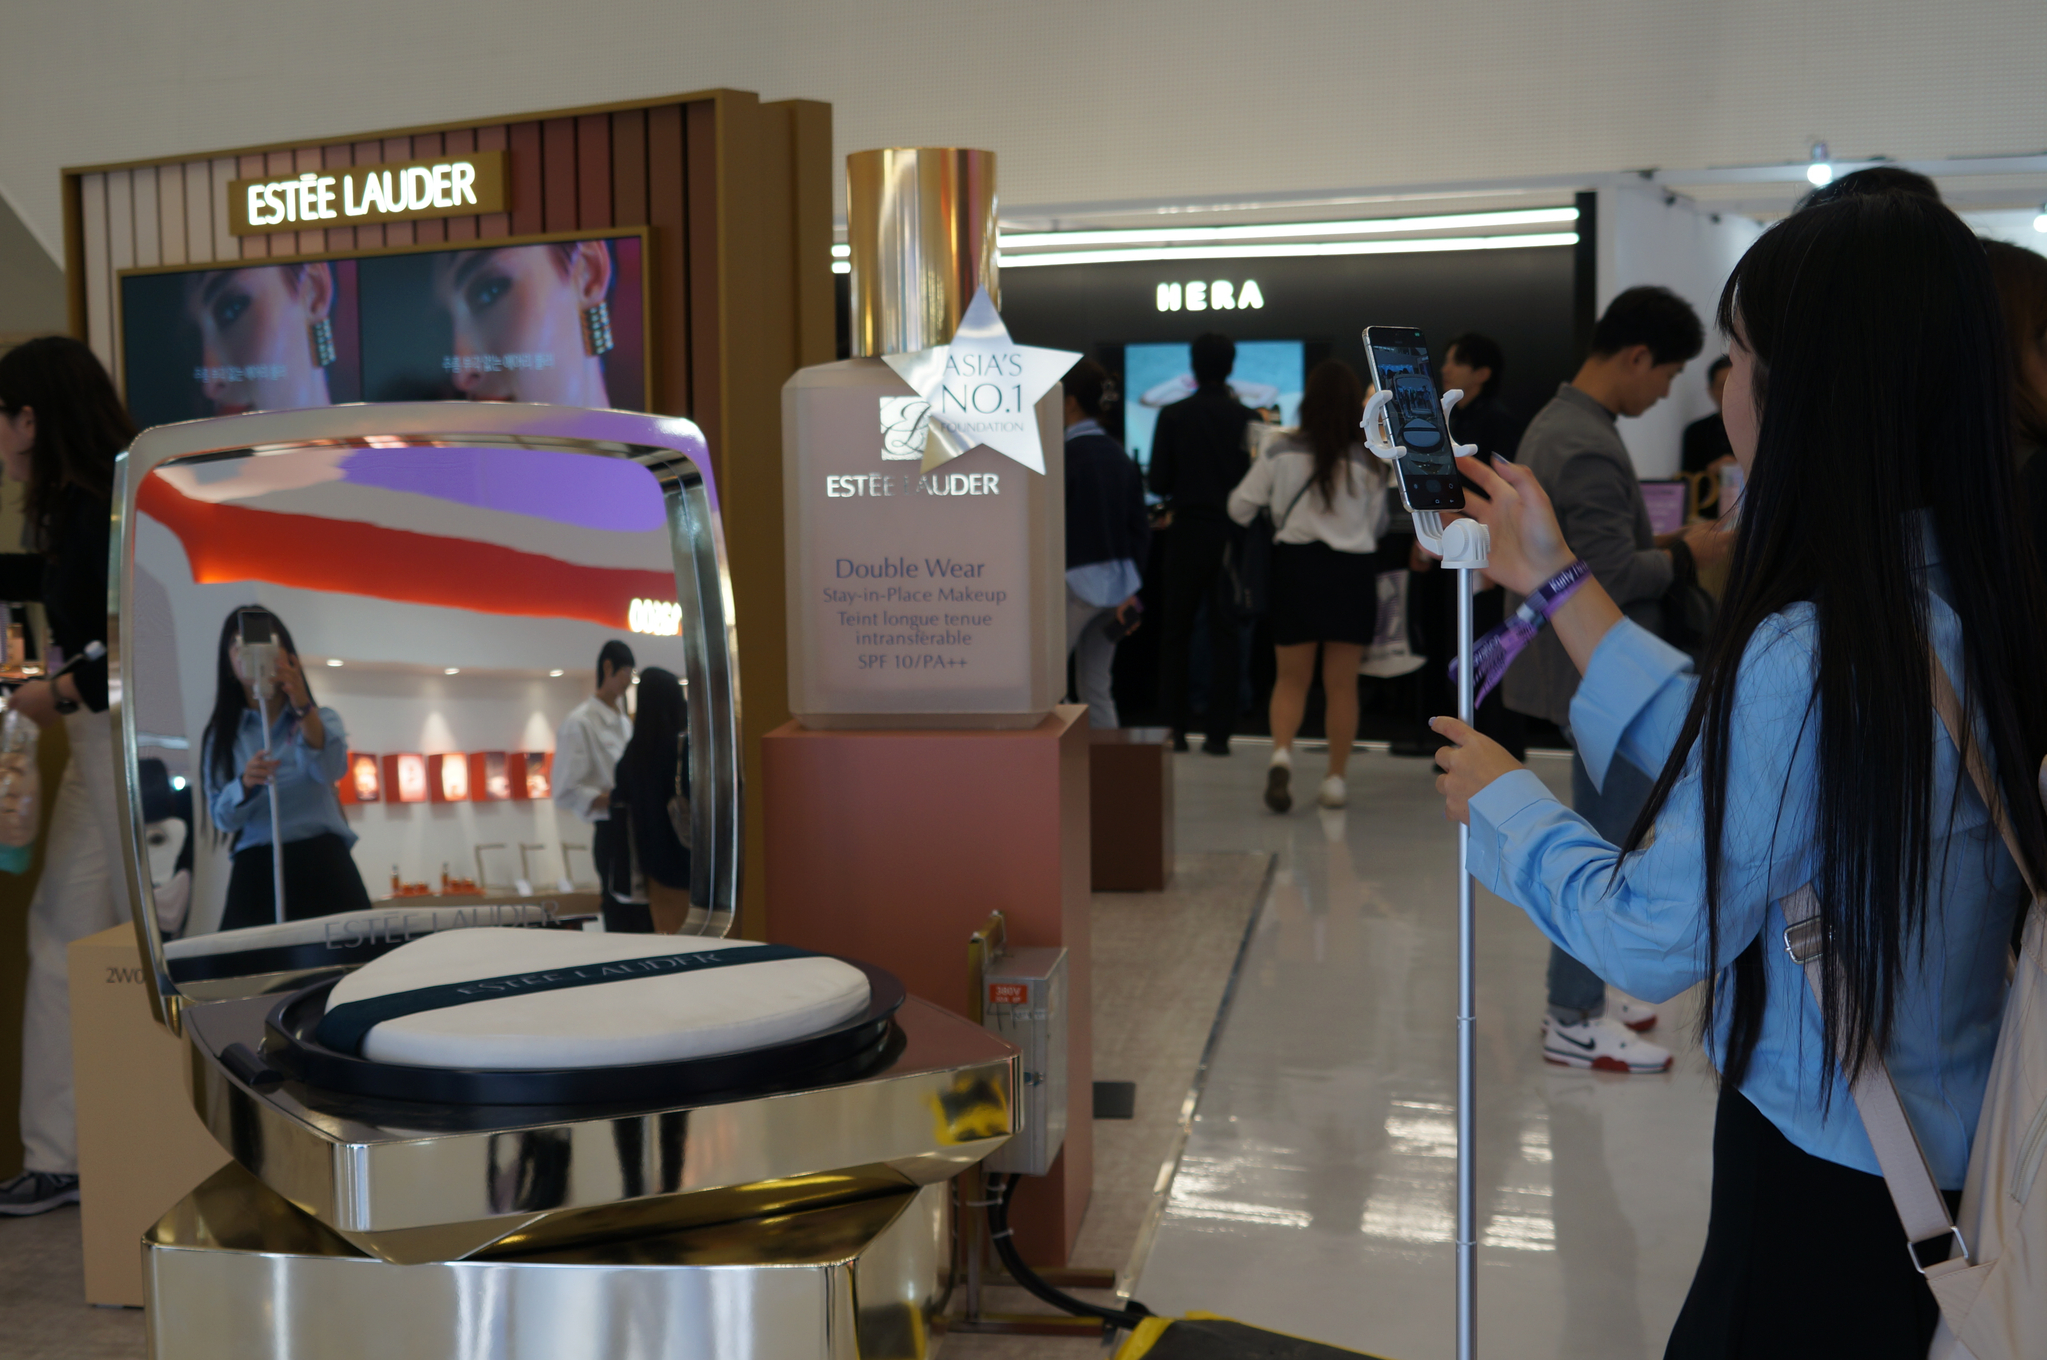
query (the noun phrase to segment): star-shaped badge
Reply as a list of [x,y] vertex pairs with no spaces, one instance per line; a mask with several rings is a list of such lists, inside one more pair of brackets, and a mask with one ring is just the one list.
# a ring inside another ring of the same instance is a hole
[[929,432],[923,450],[922,469],[927,471],[976,448],[985,446],[1042,475],[1047,469],[1034,407],[1082,356],[1078,353],[1019,345],[1012,340],[986,289],[978,289],[950,345],[882,357],[929,405]]

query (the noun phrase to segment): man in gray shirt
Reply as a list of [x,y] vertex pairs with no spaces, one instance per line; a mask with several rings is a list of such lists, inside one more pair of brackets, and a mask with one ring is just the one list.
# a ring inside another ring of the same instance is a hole
[[[1702,524],[1659,541],[1653,533],[1640,483],[1616,426],[1618,416],[1639,416],[1667,395],[1675,375],[1703,348],[1703,327],[1690,305],[1666,288],[1637,287],[1617,295],[1595,329],[1590,354],[1576,375],[1533,419],[1519,445],[1518,461],[1533,471],[1554,504],[1565,539],[1628,617],[1653,632],[1662,632],[1662,598],[1678,576],[1724,559],[1731,535]],[[1634,1072],[1667,1071],[1670,1052],[1635,1036],[1657,1023],[1653,1009],[1625,1003],[1618,1017],[1607,1017],[1605,983],[1583,964],[1552,945],[1543,1046],[1545,1060],[1565,1066]],[[1509,670],[1501,687],[1507,707],[1569,728],[1569,707],[1581,677],[1554,633],[1544,629]],[[1620,759],[1612,764],[1603,787],[1595,786],[1582,760],[1573,754],[1573,806],[1608,842],[1623,842],[1653,785],[1652,777]]]

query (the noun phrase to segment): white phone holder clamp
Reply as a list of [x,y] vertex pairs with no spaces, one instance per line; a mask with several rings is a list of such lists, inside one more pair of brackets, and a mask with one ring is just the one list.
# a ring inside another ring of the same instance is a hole
[[[1470,518],[1455,519],[1446,524],[1437,510],[1416,510],[1409,504],[1417,539],[1425,550],[1440,558],[1446,568],[1483,569],[1489,561],[1489,532],[1485,526]],[[1368,401],[1361,424],[1364,444],[1373,455],[1390,465],[1407,456],[1407,448],[1389,442],[1384,412],[1394,394],[1382,389]],[[1447,430],[1450,413],[1464,397],[1461,389],[1453,389],[1443,394],[1441,402]],[[1453,445],[1451,450],[1456,457],[1476,456],[1476,445]]]

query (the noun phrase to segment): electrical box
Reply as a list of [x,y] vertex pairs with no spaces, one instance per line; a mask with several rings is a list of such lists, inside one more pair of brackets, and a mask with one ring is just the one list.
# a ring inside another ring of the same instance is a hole
[[1065,948],[1020,948],[992,959],[985,968],[980,999],[984,1026],[1022,1051],[1016,1135],[984,1163],[991,1172],[1046,1175],[1062,1149],[1067,1123],[1068,966]]

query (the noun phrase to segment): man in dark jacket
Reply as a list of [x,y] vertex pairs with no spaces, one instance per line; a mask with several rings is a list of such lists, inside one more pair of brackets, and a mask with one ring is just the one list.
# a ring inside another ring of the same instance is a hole
[[1068,648],[1075,665],[1075,684],[1080,701],[1088,705],[1091,727],[1114,728],[1120,726],[1111,687],[1113,659],[1120,636],[1133,629],[1150,535],[1150,524],[1139,468],[1099,423],[1107,401],[1111,399],[1109,373],[1093,359],[1082,359],[1065,377],[1065,490]]
[[1150,490],[1164,499],[1170,515],[1164,565],[1165,616],[1162,641],[1160,700],[1174,731],[1176,750],[1184,750],[1192,719],[1188,680],[1192,632],[1202,601],[1209,602],[1210,681],[1205,752],[1227,756],[1238,696],[1237,630],[1224,569],[1225,552],[1237,532],[1227,513],[1227,498],[1249,469],[1246,429],[1257,415],[1237,401],[1227,383],[1234,366],[1235,344],[1226,336],[1209,332],[1193,340],[1191,359],[1197,389],[1193,395],[1160,410],[1149,469]]

